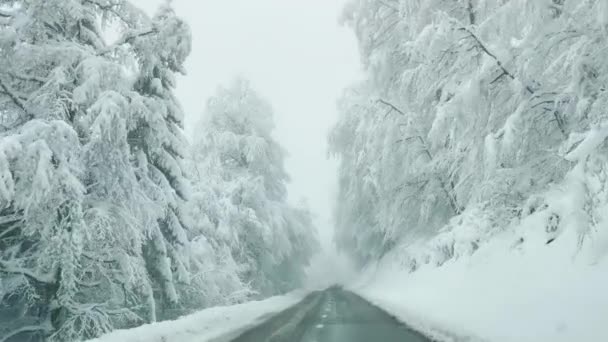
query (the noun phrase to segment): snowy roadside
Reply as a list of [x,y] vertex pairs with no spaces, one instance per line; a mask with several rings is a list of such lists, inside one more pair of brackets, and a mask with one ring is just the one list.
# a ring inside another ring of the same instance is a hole
[[87,342],[191,342],[223,341],[224,337],[257,325],[269,317],[282,311],[296,304],[309,293],[304,291],[296,291],[286,295],[274,297],[260,301],[254,301],[232,306],[210,308],[172,321],[159,322],[145,325],[136,328],[114,331],[99,338]]
[[[350,289],[420,331],[442,341],[540,342],[544,341],[559,342],[581,341],[596,342],[608,341],[608,330],[606,326],[608,314],[608,260],[590,263],[584,254],[577,254],[575,239],[563,236],[550,245],[539,245],[518,249],[511,246],[512,236],[506,234],[481,247],[474,255],[448,262],[440,267],[425,265],[409,275],[394,256],[373,269],[368,269]],[[483,338],[463,337],[475,335]]]

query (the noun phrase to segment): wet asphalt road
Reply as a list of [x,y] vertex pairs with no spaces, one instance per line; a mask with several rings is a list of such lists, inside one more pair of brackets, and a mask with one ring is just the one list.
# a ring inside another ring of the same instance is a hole
[[287,310],[255,328],[242,334],[232,342],[431,342],[427,338],[404,325],[382,310],[372,305],[355,294],[336,288],[332,288],[326,291],[313,293],[296,306]]

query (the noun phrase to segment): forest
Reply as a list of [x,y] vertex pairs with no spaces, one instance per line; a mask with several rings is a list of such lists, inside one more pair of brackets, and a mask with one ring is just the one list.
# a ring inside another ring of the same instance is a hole
[[[608,250],[608,1],[597,0],[347,0],[338,20],[356,40],[363,76],[350,83],[336,102],[337,118],[327,134],[328,156],[338,162],[332,242],[321,241],[315,213],[305,204],[294,205],[289,195],[288,152],[278,138],[274,106],[245,76],[220,87],[196,113],[186,112],[175,92],[197,35],[168,0],[152,15],[127,0],[0,0],[0,342],[33,341],[63,342],[91,340],[115,331],[202,313],[208,308],[231,307],[307,289],[312,267],[328,282],[346,270],[336,255],[352,260],[354,278],[334,280],[389,312],[403,302],[403,310],[473,330],[496,341],[516,341],[482,321],[484,302],[511,316],[533,312],[497,298],[542,298],[547,282],[557,299],[569,298],[573,316],[587,300],[605,303],[605,295],[591,291],[581,300],[585,286],[608,284],[601,275]],[[432,306],[442,298],[472,309],[455,313]],[[554,321],[542,338],[567,331],[566,323]],[[601,309],[599,305],[582,315],[595,323]],[[547,304],[537,317],[559,314]],[[188,136],[185,117],[197,119]],[[451,284],[464,293],[459,297],[443,286]],[[492,282],[504,276],[521,282]]]
[[98,336],[108,331],[176,317],[202,308],[222,304],[232,304],[290,290],[300,283],[304,266],[318,246],[309,209],[286,203],[286,174],[283,163],[285,152],[271,135],[274,127],[272,107],[244,80],[238,80],[211,99],[200,122],[206,127],[191,144],[183,132],[183,112],[173,93],[177,74],[185,72],[183,64],[191,49],[191,29],[166,5],[152,17],[123,0],[51,0],[21,1],[0,1],[0,238],[0,341],[26,334],[48,337],[48,341],[74,341]]
[[608,32],[608,4],[604,1],[474,1],[417,0],[389,1],[362,0],[349,2],[342,19],[356,33],[368,78],[348,88],[339,103],[341,118],[330,134],[331,151],[341,160],[336,225],[337,243],[363,264],[379,259],[391,251],[405,251],[404,261],[413,272],[422,263],[442,264],[447,260],[474,253],[479,246],[501,232],[518,226],[532,214],[542,213],[547,244],[555,240],[565,228],[575,229],[579,245],[600,248],[598,256],[605,254],[607,192],[606,188],[608,135],[606,39]]

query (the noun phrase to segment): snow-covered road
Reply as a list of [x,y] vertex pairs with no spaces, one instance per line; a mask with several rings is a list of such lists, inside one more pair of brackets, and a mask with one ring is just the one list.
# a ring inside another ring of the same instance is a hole
[[371,341],[396,342],[425,342],[429,340],[420,334],[412,330],[385,312],[354,294],[335,287],[321,292],[316,292],[308,296],[305,300],[272,319],[234,339],[233,342],[258,342],[262,341],[287,342],[367,342]]

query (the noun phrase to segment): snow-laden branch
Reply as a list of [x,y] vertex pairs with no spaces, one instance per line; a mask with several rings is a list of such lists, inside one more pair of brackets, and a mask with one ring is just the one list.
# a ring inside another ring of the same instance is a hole
[[[476,43],[479,48],[487,55],[494,60],[496,64],[500,69],[502,71],[500,75],[495,78],[495,79],[489,83],[492,84],[496,82],[504,76],[506,76],[513,80],[516,80],[523,84],[525,83],[517,79],[516,76],[507,69],[502,62],[495,54],[490,51],[477,35],[472,32],[468,27],[462,27],[458,29],[465,32],[476,42]],[[564,136],[568,135],[567,134],[563,120],[556,111],[553,111],[556,123],[559,129]],[[525,90],[530,94],[534,96],[537,92],[528,85],[525,85]]]
[[82,255],[83,257],[93,261],[101,263],[105,263],[109,264],[116,263],[116,261],[115,259],[107,258],[109,259],[98,257],[100,256],[94,256],[87,252],[82,252]]
[[91,288],[100,286],[103,282],[102,281],[88,282],[84,281],[76,280],[76,283],[81,286]]
[[[501,76],[506,76],[513,80],[518,79],[508,70],[506,68],[502,62],[495,54],[490,51],[477,35],[472,32],[468,27],[462,27],[458,29],[465,32],[476,42],[476,43],[479,48],[487,55],[493,59],[498,67],[501,69],[502,73],[498,78],[492,82],[496,82]],[[530,94],[534,94],[535,92],[530,86],[526,85],[525,88]]]
[[0,217],[0,225],[4,225],[8,223],[19,221],[19,220],[23,218],[21,217],[23,216],[14,214],[12,215],[8,215]]
[[43,325],[30,325],[28,326],[24,326],[16,329],[4,336],[0,339],[0,342],[4,342],[8,341],[12,338],[20,334],[39,331],[48,332],[52,330],[47,326]]
[[[453,184],[450,184],[450,189],[443,178],[439,176],[435,176],[445,194],[451,207],[456,215],[461,214],[464,209],[459,206],[456,196],[454,194],[455,190]],[[421,135],[416,135],[414,136],[405,138],[404,141],[417,140],[421,143],[423,153],[427,156],[429,162],[433,162],[434,157],[430,150],[426,141]],[[391,103],[383,99],[377,99],[376,102],[383,104],[391,108],[391,110],[396,112],[401,115],[405,116],[405,112],[401,110],[397,107]]]
[[12,89],[6,84],[4,79],[0,76],[0,93],[2,93],[8,96],[15,105],[25,112],[27,112],[25,104],[22,101],[13,89]]
[[45,78],[32,75],[28,75],[20,73],[14,72],[9,72],[9,75],[19,80],[24,81],[36,82],[37,83],[44,84],[49,80]]
[[[0,239],[14,231],[19,228],[19,225],[15,224],[12,225],[1,232],[0,233]],[[0,219],[0,225],[5,225],[3,224],[16,222],[20,219],[16,218],[14,219],[10,219],[2,218],[4,219]]]
[[25,268],[12,265],[6,261],[0,260],[0,273],[18,274],[26,277],[29,279],[39,283],[50,284],[55,283],[55,278],[52,274],[42,275],[38,274],[30,270]]
[[101,56],[110,53],[114,51],[118,48],[133,41],[133,40],[137,38],[142,37],[153,34],[158,32],[158,30],[152,27],[151,29],[135,32],[124,36],[120,39],[111,45],[98,52],[98,55]]
[[15,15],[11,12],[6,10],[0,9],[0,18],[13,18],[14,16]]
[[581,139],[571,145],[565,156],[566,160],[574,162],[583,160],[594,151],[599,146],[605,142],[608,137],[608,124],[602,124],[594,127],[583,135]]
[[87,3],[95,6],[101,10],[104,11],[112,13],[124,23],[126,24],[130,24],[130,20],[122,13],[118,10],[116,8],[116,4],[103,4],[98,1],[94,0],[84,0],[83,3]]

